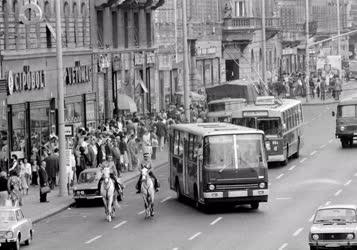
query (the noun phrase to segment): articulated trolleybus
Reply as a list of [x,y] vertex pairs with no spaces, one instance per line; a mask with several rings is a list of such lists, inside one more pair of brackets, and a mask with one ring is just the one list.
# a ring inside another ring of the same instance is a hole
[[301,146],[302,148],[303,138],[302,134],[303,118],[302,105],[299,100],[291,99],[277,99],[272,96],[266,96],[262,97],[258,97],[255,104],[245,106],[245,107],[232,113],[232,123],[238,125],[259,129],[265,132],[266,140],[266,146],[268,154],[268,162],[280,162],[285,166],[288,162],[289,157],[298,158]]
[[258,209],[260,202],[267,202],[268,198],[268,182],[267,159],[264,143],[264,132],[254,129],[234,125],[227,123],[198,123],[194,124],[183,124],[173,125],[170,129],[170,185],[171,189],[176,191],[179,201],[184,197],[193,200],[197,208],[216,203],[250,204],[253,209]]

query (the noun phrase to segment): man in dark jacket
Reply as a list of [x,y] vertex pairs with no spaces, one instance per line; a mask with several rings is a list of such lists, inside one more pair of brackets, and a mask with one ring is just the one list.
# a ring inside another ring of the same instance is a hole
[[47,193],[43,193],[41,192],[41,188],[48,186],[48,176],[46,170],[46,161],[42,161],[39,170],[39,174],[40,192],[40,202],[48,202],[47,199]]
[[156,124],[157,133],[159,144],[160,151],[163,151],[165,138],[167,133],[166,128],[166,126],[163,121],[162,118],[159,118],[159,120]]
[[[45,159],[46,165],[46,170],[48,177],[49,182],[50,184],[50,188],[53,189],[56,184],[56,176],[57,172],[59,169],[59,158],[57,154],[55,153],[53,154],[52,154]],[[58,152],[58,149],[55,149],[55,152]]]
[[8,198],[8,181],[6,177],[6,173],[7,172],[4,171],[0,172],[0,206],[5,206],[6,201]]
[[103,154],[102,149],[98,138],[97,141],[95,145],[97,149],[97,165],[101,164],[103,161]]

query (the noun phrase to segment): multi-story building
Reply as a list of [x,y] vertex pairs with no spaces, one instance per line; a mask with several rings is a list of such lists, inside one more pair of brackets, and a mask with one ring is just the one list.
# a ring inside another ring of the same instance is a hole
[[142,113],[150,112],[158,109],[159,101],[157,98],[158,89],[157,88],[158,77],[157,68],[157,58],[154,45],[153,27],[152,23],[153,11],[165,2],[162,0],[153,1],[149,0],[140,1],[124,0],[120,1],[108,0],[97,0],[91,10],[92,37],[94,52],[94,63],[99,66],[95,68],[94,76],[98,84],[99,113],[101,118],[106,119],[111,118],[120,111],[125,110],[137,110]]
[[[0,94],[2,112],[6,104],[6,114],[1,112],[1,118],[7,117],[7,122],[1,119],[1,124],[7,124],[9,148],[11,153],[16,153],[21,157],[29,156],[33,148],[41,150],[43,145],[49,140],[50,133],[56,133],[57,127],[57,70],[55,28],[55,0],[40,0],[36,1],[43,14],[41,22],[33,23],[29,22],[29,14],[33,20],[39,17],[38,8],[25,8],[29,1],[9,0],[1,0],[0,5],[0,24],[1,36],[0,40],[1,72],[0,88],[4,93]],[[96,126],[97,116],[95,83],[92,76],[92,55],[90,33],[89,5],[93,2],[89,0],[62,0],[61,7],[63,32],[61,37],[56,39],[62,39],[65,94],[65,121],[67,125],[78,127],[87,127]],[[21,13],[24,7],[27,11]]]
[[[223,16],[223,36],[222,40],[223,48],[223,58],[225,62],[225,68],[226,72],[225,77],[227,81],[238,79],[243,79],[256,82],[262,80],[263,68],[262,23],[262,8],[260,0],[235,0],[233,1],[224,1],[222,6]],[[280,18],[276,10],[276,3],[272,0],[267,0],[265,12],[266,18],[266,41],[267,49],[266,53],[267,63],[267,75],[270,79],[278,74],[280,65],[281,51],[281,44],[277,35],[280,30]]]
[[[221,50],[221,16],[219,0],[187,0],[187,14],[188,36],[190,51],[190,56],[189,60],[190,68],[190,86],[192,91],[200,91],[202,88],[218,84],[221,80],[222,55]],[[164,108],[168,103],[172,101],[175,94],[183,91],[183,44],[182,21],[182,0],[167,0],[164,5],[157,10],[155,14],[155,34],[158,47],[159,61],[159,76],[160,96],[165,96],[165,98],[160,98],[162,100],[160,108]]]

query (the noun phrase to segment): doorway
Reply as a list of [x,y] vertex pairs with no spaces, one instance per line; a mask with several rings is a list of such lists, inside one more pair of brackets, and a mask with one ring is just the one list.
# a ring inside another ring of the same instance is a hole
[[226,79],[227,81],[231,81],[239,79],[239,60],[237,59],[235,60],[226,60]]

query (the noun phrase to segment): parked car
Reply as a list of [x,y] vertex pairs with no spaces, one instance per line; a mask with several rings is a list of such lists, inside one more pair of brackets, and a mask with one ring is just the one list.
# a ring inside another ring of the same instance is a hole
[[310,230],[309,237],[309,245],[311,250],[322,249],[340,249],[345,247],[350,248],[357,249],[357,241],[356,237],[357,233],[357,218],[356,220],[357,212],[357,206],[353,205],[332,205],[330,206],[325,206],[321,207],[316,211],[313,223]]
[[34,232],[32,223],[31,219],[25,218],[20,207],[0,207],[0,246],[6,246],[6,249],[11,248],[16,250],[20,249],[20,244],[24,243],[25,245],[29,245],[33,238],[33,232]]
[[91,168],[85,170],[81,172],[78,179],[78,183],[73,187],[75,201],[77,202],[85,200],[89,200],[102,199],[102,197],[99,192],[98,189],[98,183],[101,177],[101,172],[100,168]]

